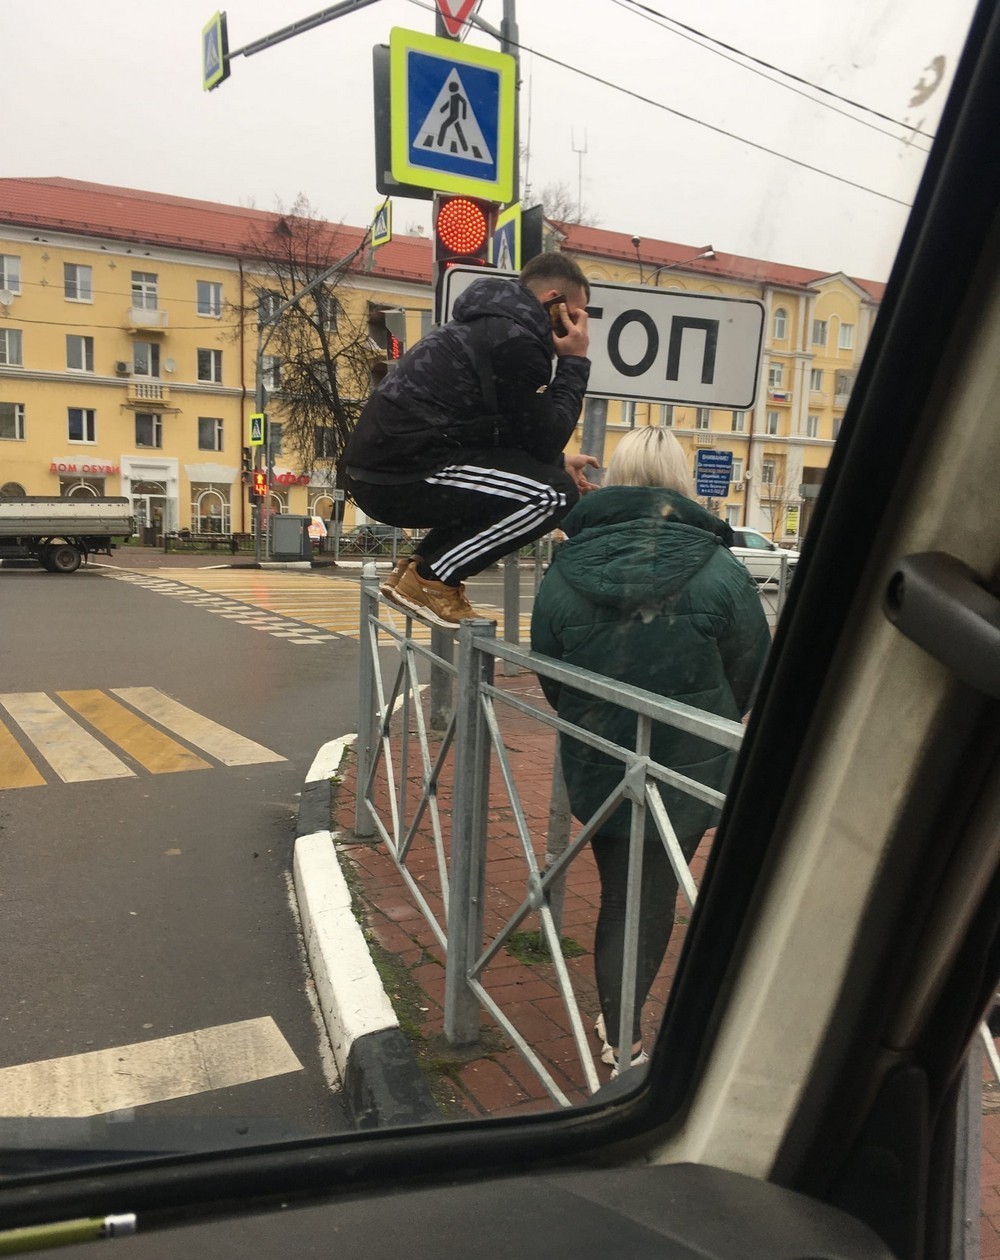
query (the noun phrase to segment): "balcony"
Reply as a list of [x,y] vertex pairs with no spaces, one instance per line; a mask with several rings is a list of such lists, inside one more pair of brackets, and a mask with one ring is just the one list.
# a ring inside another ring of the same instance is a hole
[[145,308],[132,306],[127,309],[126,316],[126,330],[132,333],[139,332],[153,332],[166,333],[169,328],[169,314],[166,310]]
[[842,392],[834,395],[834,407],[842,409],[846,407],[850,399],[850,392]]
[[715,447],[717,438],[715,434],[707,431],[700,431],[695,433],[694,438],[694,445],[700,447]]
[[127,402],[128,406],[144,409],[153,409],[170,407],[170,388],[158,381],[139,381],[133,380],[128,383]]
[[783,404],[791,404],[793,395],[792,391],[776,387],[769,387],[768,392],[768,397],[771,402]]

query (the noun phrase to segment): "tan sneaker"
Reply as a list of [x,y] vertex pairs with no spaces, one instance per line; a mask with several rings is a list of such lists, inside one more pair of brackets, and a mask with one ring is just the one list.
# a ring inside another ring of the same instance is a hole
[[403,574],[414,561],[415,557],[414,556],[399,557],[392,571],[384,578],[379,587],[380,593],[385,597],[390,597]]
[[476,614],[466,598],[464,585],[450,586],[436,580],[421,578],[418,573],[416,564],[412,564],[401,574],[390,594],[391,600],[406,611],[411,612],[436,625],[449,629],[456,629],[463,619],[475,618]]

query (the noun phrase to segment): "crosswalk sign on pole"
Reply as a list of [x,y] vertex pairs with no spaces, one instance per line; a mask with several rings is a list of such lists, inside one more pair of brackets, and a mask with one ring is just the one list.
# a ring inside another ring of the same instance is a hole
[[371,244],[373,248],[389,243],[392,238],[392,204],[388,199],[377,208],[374,216],[371,237]]
[[228,77],[230,72],[226,16],[225,12],[217,12],[202,30],[203,89],[209,91],[216,87]]
[[491,264],[498,269],[509,271],[521,271],[521,207],[519,202],[498,213],[491,243]]
[[510,55],[394,27],[390,35],[391,177],[400,183],[503,202],[511,200],[514,184],[515,60]]
[[265,440],[266,419],[264,413],[255,413],[250,415],[249,420],[249,431],[247,445],[260,447],[264,445]]

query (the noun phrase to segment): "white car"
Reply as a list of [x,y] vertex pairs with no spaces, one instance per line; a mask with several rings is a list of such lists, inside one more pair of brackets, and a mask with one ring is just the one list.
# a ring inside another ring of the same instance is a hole
[[744,564],[755,581],[761,584],[780,581],[782,557],[787,557],[787,577],[792,576],[799,558],[799,551],[782,548],[756,530],[747,528],[734,528],[735,543],[730,550]]

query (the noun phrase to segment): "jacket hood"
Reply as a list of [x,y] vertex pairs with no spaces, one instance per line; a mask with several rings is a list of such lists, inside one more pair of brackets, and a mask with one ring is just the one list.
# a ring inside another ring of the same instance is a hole
[[453,318],[460,322],[468,323],[487,316],[504,316],[514,321],[547,343],[552,348],[551,329],[546,312],[534,294],[518,282],[494,277],[485,277],[475,281],[458,296],[453,307]]
[[733,538],[731,528],[692,500],[672,490],[648,487],[612,486],[588,493],[560,523],[568,538],[555,552],[553,562],[566,582],[591,601],[641,613],[644,607],[655,613],[676,596]]

